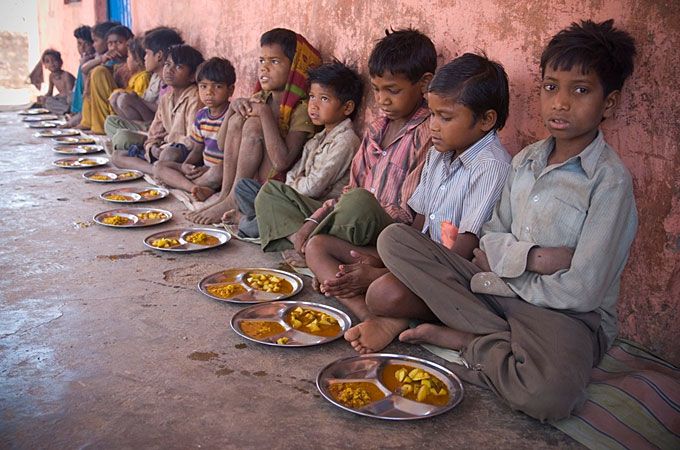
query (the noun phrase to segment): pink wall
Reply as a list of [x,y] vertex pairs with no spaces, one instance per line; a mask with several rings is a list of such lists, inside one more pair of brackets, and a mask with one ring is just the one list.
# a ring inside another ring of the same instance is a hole
[[[547,134],[540,121],[538,105],[538,60],[543,47],[554,33],[578,19],[604,20],[610,18],[636,38],[639,52],[636,71],[624,88],[623,103],[616,117],[603,126],[609,142],[616,148],[633,175],[640,220],[638,235],[623,279],[619,312],[623,336],[638,340],[676,362],[680,362],[680,326],[680,207],[680,154],[677,143],[680,139],[680,115],[675,73],[680,60],[680,10],[653,0],[522,0],[514,2],[495,0],[460,1],[294,0],[179,0],[162,4],[154,0],[135,0],[133,7],[133,30],[137,33],[158,25],[174,26],[182,31],[186,41],[202,50],[206,56],[225,56],[237,67],[237,95],[247,95],[254,84],[259,35],[272,27],[286,27],[301,33],[326,56],[354,62],[365,75],[367,57],[374,42],[382,36],[385,28],[413,26],[428,34],[435,41],[443,63],[462,52],[483,50],[504,65],[510,77],[512,98],[510,118],[500,137],[513,153]],[[368,98],[367,118],[371,116],[372,99]]]

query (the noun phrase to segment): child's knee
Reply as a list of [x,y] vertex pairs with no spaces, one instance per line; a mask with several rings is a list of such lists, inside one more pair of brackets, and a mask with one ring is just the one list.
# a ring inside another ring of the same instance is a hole
[[327,253],[329,242],[329,236],[325,235],[318,234],[309,238],[305,246],[305,252],[306,256],[314,258]]
[[263,137],[263,133],[260,119],[257,117],[250,117],[244,122],[242,130],[242,139],[253,140],[261,140]]
[[388,316],[399,308],[400,305],[403,304],[403,294],[390,276],[392,274],[387,274],[374,281],[370,284],[366,293],[366,304],[369,310],[373,314],[383,316]]

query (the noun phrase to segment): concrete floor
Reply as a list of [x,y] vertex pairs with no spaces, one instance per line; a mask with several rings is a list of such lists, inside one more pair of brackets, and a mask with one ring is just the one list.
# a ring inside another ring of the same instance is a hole
[[[453,411],[429,420],[401,423],[368,419],[342,411],[320,397],[314,384],[318,370],[335,359],[355,354],[344,341],[303,349],[274,348],[243,341],[227,324],[239,306],[211,301],[196,291],[196,284],[204,275],[232,266],[279,266],[279,255],[265,254],[250,244],[231,241],[226,247],[197,254],[171,255],[145,250],[141,239],[162,228],[119,230],[89,224],[93,215],[112,206],[97,197],[111,186],[84,182],[81,171],[54,168],[50,140],[34,138],[15,113],[0,113],[0,234],[4,243],[0,252],[0,438],[1,448],[365,448],[369,447],[474,448],[575,448],[580,446],[560,431],[512,411],[489,392],[466,384],[465,400]],[[154,204],[178,213],[165,228],[186,224],[180,203],[170,197]],[[439,363],[444,362],[418,347],[395,343],[387,351],[424,357]],[[313,292],[308,284],[297,299],[333,303]]]

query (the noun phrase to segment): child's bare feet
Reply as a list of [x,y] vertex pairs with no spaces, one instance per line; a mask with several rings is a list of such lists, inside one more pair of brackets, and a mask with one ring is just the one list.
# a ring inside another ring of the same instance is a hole
[[286,263],[293,267],[306,268],[307,266],[305,256],[293,249],[288,249],[290,250],[285,250],[280,254]]
[[194,186],[191,191],[191,194],[194,199],[198,201],[204,201],[214,194],[215,192],[214,190],[206,186]]
[[222,222],[228,224],[234,225],[238,225],[241,217],[241,214],[238,209],[231,209],[223,214],[222,218]]
[[363,294],[367,291],[369,285],[378,278],[388,271],[384,268],[379,268],[363,263],[355,263],[353,264],[344,264],[339,266],[340,271],[336,275],[335,279],[326,280],[323,284],[322,288],[323,292],[329,295],[341,298],[351,297]]
[[351,328],[345,333],[344,337],[358,353],[364,354],[377,352],[381,350],[391,343],[400,333],[408,327],[408,321],[404,319],[381,317],[369,319]]
[[458,228],[449,221],[443,221],[441,224],[441,238],[442,244],[449,249],[452,249],[455,243],[458,233]]
[[406,343],[419,344],[423,343],[436,345],[440,347],[447,348],[455,350],[459,350],[467,346],[476,336],[472,334],[460,331],[441,325],[437,325],[429,323],[423,323],[412,329],[407,329],[399,334],[399,340]]
[[202,209],[187,214],[187,218],[193,222],[199,224],[206,224],[219,223],[224,213],[232,209],[236,208],[228,198],[226,199]]

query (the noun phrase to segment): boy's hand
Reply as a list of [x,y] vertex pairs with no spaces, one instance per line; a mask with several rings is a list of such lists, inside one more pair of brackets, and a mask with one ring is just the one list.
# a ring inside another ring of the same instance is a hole
[[322,206],[328,213],[333,210],[338,201],[337,199],[329,199],[325,201]]
[[192,164],[183,163],[181,167],[182,172],[189,180],[193,180],[199,177],[208,170],[208,167],[202,166],[197,167]]
[[306,221],[299,230],[289,237],[289,239],[293,244],[296,251],[302,255],[304,255],[305,246],[308,239],[311,233],[313,232],[317,225],[316,223],[310,221]]
[[491,270],[486,253],[479,248],[473,250],[473,256],[472,263],[478,267],[484,272],[491,272]]
[[246,118],[250,115],[252,108],[250,99],[244,98],[238,98],[233,100],[232,100],[230,104],[229,109],[240,115],[241,117]]
[[269,107],[264,103],[260,102],[252,102],[251,100],[250,105],[250,112],[248,116],[251,117],[260,117],[270,111]]

